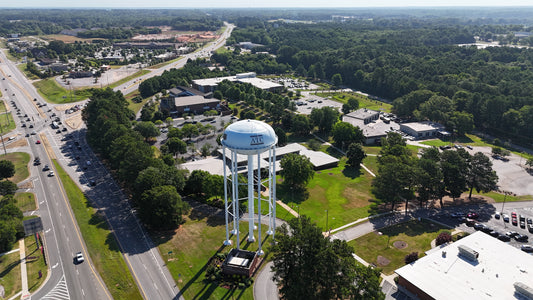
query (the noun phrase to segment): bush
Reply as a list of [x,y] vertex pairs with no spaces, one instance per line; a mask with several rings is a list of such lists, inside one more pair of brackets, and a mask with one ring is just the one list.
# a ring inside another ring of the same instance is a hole
[[418,252],[413,252],[405,256],[404,260],[406,264],[409,264],[416,261],[418,258]]
[[448,232],[443,232],[439,234],[436,239],[436,246],[440,246],[441,245],[452,241],[452,237],[450,233]]

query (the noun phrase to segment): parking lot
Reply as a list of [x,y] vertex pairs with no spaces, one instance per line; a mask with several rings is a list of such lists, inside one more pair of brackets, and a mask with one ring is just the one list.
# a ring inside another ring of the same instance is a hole
[[[483,224],[502,235],[511,232],[527,236],[528,242],[520,242],[512,238],[507,243],[519,249],[523,245],[532,245],[533,239],[533,233],[528,231],[527,222],[528,217],[533,219],[533,207],[518,203],[508,203],[504,206],[503,213],[509,216],[509,222],[505,222],[502,216],[498,219],[494,217],[497,211],[501,213],[502,203],[495,204],[486,204],[478,206],[466,206],[454,209],[452,212],[446,210],[435,214],[432,218],[438,221],[454,227],[468,233],[472,233],[476,231],[473,225],[467,225],[464,219],[468,213],[474,212],[478,214],[477,218],[474,223]],[[511,212],[515,212],[518,220],[517,225],[512,225]],[[524,217],[525,223],[524,227],[520,227],[520,214]],[[485,232],[489,235],[489,229]]]

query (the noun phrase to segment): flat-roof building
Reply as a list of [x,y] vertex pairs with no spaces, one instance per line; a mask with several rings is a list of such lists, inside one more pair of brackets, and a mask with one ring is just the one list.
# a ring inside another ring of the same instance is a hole
[[402,286],[422,300],[431,299],[474,299],[478,300],[489,299],[533,299],[527,296],[527,291],[533,289],[533,256],[505,243],[482,232],[476,232],[472,234],[446,246],[434,248],[426,253],[427,255],[395,271],[399,276],[398,284]]
[[364,108],[361,108],[342,117],[342,121],[350,124],[361,129],[365,138],[365,144],[379,144],[382,138],[386,137],[388,132],[393,131],[397,131],[401,128],[397,123],[388,121],[388,123],[380,119],[380,112]]
[[233,76],[210,78],[193,80],[192,85],[193,88],[205,93],[213,92],[221,81],[228,80],[234,82],[249,83],[258,88],[269,91],[274,92],[278,92],[282,90],[284,86],[280,84],[258,78],[256,78],[256,73],[252,72],[247,73],[243,73]]
[[211,110],[218,110],[220,107],[220,100],[212,98],[213,99],[209,99],[199,95],[192,96],[174,97],[161,98],[160,110],[167,110],[170,114],[175,115],[179,115],[183,113],[188,113],[201,114],[206,111]]
[[438,123],[426,121],[424,122],[416,122],[406,123],[400,124],[400,130],[405,133],[410,135],[417,139],[421,139],[432,138],[438,136],[440,132],[444,132],[444,126]]

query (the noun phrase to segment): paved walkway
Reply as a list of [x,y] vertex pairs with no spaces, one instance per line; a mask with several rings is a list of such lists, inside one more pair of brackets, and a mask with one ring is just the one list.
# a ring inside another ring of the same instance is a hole
[[27,299],[31,296],[28,290],[27,271],[26,265],[26,261],[25,246],[24,239],[20,239],[19,242],[20,261],[21,269],[22,294],[21,299]]

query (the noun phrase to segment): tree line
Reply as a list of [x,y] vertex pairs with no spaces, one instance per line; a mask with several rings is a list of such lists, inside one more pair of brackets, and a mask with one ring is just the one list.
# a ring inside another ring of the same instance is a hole
[[23,238],[25,234],[22,222],[23,218],[23,212],[17,207],[14,195],[18,188],[16,184],[7,179],[15,175],[15,166],[11,161],[5,160],[0,160],[0,241],[0,253],[6,252],[10,250],[16,240]]
[[422,207],[432,200],[439,200],[441,209],[444,205],[443,199],[446,195],[454,199],[460,197],[462,193],[468,191],[470,199],[474,189],[478,192],[488,192],[496,189],[498,177],[492,167],[492,163],[488,157],[479,151],[472,155],[462,148],[455,150],[446,150],[440,153],[437,147],[425,148],[421,150],[420,158],[413,155],[400,134],[391,131],[386,138],[382,138],[382,147],[378,160],[378,173],[372,183],[372,192],[384,205],[389,204],[393,211],[398,203],[405,202],[406,207],[410,201],[418,201],[419,205]]

